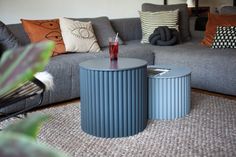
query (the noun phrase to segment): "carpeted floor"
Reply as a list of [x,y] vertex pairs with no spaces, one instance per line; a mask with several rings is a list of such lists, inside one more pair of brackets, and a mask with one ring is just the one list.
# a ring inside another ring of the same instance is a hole
[[132,137],[108,139],[91,136],[83,132],[80,127],[80,108],[78,103],[43,110],[38,112],[51,115],[52,117],[43,127],[38,139],[68,153],[69,155],[77,157],[82,156],[127,156],[132,157],[155,156],[226,156],[236,156],[236,101],[200,93],[192,92],[192,106],[190,114],[186,117],[171,121],[163,121],[157,120],[153,121],[149,121],[147,128],[142,132]]

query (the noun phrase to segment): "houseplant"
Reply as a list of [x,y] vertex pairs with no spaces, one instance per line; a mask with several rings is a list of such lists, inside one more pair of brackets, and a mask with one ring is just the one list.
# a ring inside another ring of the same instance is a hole
[[[0,60],[0,98],[6,94],[16,89],[23,84],[29,80],[32,79],[35,73],[43,70],[50,59],[51,54],[55,45],[52,41],[42,42],[43,43],[31,44],[20,48],[8,50],[4,52]],[[0,156],[3,157],[43,157],[65,157],[65,155],[52,148],[50,148],[46,145],[36,141],[37,135],[42,122],[49,118],[48,116],[42,115],[34,115],[7,127],[0,132]]]

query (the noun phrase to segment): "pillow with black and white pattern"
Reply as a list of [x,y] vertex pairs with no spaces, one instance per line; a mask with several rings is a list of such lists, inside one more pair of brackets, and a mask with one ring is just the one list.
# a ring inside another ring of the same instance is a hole
[[236,48],[236,26],[217,26],[216,34],[214,38],[214,40],[212,44],[211,48]]

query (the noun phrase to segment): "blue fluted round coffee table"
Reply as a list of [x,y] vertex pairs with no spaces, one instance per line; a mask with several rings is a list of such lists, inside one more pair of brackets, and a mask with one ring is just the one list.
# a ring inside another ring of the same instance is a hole
[[189,113],[190,109],[191,93],[191,70],[186,67],[179,67],[167,65],[155,65],[153,66],[148,66],[148,115],[149,119],[171,120],[182,117]]
[[111,137],[122,137],[136,134],[144,130],[147,124],[147,62],[143,60],[130,58],[119,58],[118,61],[110,61],[108,57],[102,59],[98,59],[86,61],[80,64],[80,90],[81,112],[81,126],[83,131],[94,136],[110,138]]

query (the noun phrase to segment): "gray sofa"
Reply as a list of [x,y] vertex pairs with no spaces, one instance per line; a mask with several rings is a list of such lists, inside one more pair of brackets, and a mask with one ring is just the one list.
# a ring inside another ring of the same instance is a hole
[[[190,30],[192,37],[190,41],[178,44],[174,46],[155,46],[148,44],[141,44],[140,42],[142,35],[140,19],[138,18],[127,18],[125,19],[116,19],[110,20],[111,24],[115,31],[119,32],[121,38],[125,44],[119,46],[119,57],[130,57],[143,59],[147,61],[149,65],[156,64],[169,64],[179,66],[186,66],[192,69],[192,79],[191,81],[192,87],[219,93],[236,96],[236,53],[234,49],[212,49],[201,45],[200,42],[203,37],[203,32],[193,30],[195,18],[191,18],[190,23]],[[60,102],[80,97],[79,70],[79,64],[84,61],[91,59],[95,59],[99,57],[108,57],[108,48],[104,47],[100,53],[70,53],[57,56],[52,58],[46,69],[50,73],[53,75],[54,79],[55,87],[53,91],[46,92],[44,95],[44,99],[42,105],[46,105]],[[9,28],[23,44],[28,44],[30,42],[21,24],[14,24],[12,25],[8,25]],[[27,100],[24,105],[29,105],[35,100]]]
[[[203,39],[204,33],[203,31],[195,31],[194,26],[196,18],[192,17],[190,20],[190,31],[192,38],[190,41],[178,44],[174,46],[154,46],[147,44],[140,44],[141,34],[141,26],[139,20],[132,19],[133,23],[136,23],[139,28],[136,33],[137,37],[135,39],[131,39],[125,40],[128,47],[134,47],[142,49],[153,52],[155,57],[154,60],[154,64],[170,64],[178,66],[186,66],[191,68],[192,72],[192,77],[191,83],[192,87],[214,92],[236,96],[236,73],[234,69],[236,69],[236,53],[235,49],[212,49],[207,47],[200,44],[200,41]],[[122,33],[121,34],[125,36],[129,31],[120,29],[122,25],[124,26],[125,24],[129,25],[126,20],[114,20],[110,22],[112,22],[115,29]]]

